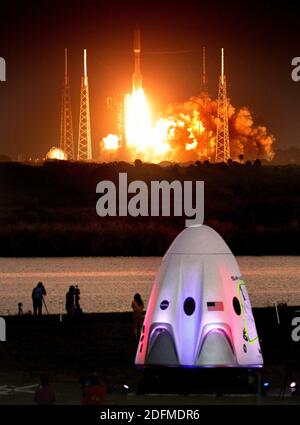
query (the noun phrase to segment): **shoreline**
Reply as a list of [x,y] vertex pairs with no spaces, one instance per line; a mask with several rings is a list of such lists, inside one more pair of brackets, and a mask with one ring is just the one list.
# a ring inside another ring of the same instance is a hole
[[[112,311],[84,312],[81,318],[88,317],[96,319],[103,317],[109,317],[113,318],[114,316],[118,317],[119,316],[123,316],[127,317],[132,315],[132,311],[129,310],[125,311]],[[290,305],[285,304],[287,303],[279,303],[277,308],[283,311],[288,311],[298,309],[300,313],[300,304]],[[274,310],[275,315],[275,309],[274,305],[265,305],[267,306],[253,307],[252,308],[255,317],[260,311],[266,311],[270,313],[270,310]],[[31,314],[24,314],[20,316],[16,313],[17,314],[2,314],[1,317],[5,318],[19,318],[21,319],[29,317],[30,319],[35,317]],[[48,317],[50,319],[59,318],[60,314],[58,313],[54,313],[47,314],[43,309],[43,314],[41,318],[43,319]],[[66,320],[67,314],[63,311],[62,315]],[[147,312],[144,310],[144,314]],[[74,321],[76,320],[74,317]],[[35,318],[38,319],[38,317]]]

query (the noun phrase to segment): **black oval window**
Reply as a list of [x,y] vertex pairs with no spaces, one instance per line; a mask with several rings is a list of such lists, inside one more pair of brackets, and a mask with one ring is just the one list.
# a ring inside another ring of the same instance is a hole
[[241,306],[239,301],[237,297],[234,297],[233,300],[233,307],[236,314],[239,315],[241,314]]
[[162,310],[166,310],[167,309],[169,305],[169,301],[167,300],[163,300],[160,304],[160,307]]
[[185,300],[184,305],[184,312],[189,316],[193,314],[195,310],[195,306],[196,307],[194,299],[190,297],[189,297]]

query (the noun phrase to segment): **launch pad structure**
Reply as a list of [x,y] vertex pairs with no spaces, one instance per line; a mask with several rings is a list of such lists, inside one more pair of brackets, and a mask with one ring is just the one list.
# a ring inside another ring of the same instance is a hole
[[[67,49],[65,49],[64,68],[64,81],[62,93],[61,114],[60,145],[60,149],[65,153],[67,160],[92,161],[91,124],[90,117],[89,84],[87,70],[87,50],[84,48],[84,70],[81,82],[80,111],[79,118],[78,148],[75,154],[71,104],[70,85],[68,71],[68,62]],[[221,50],[221,72],[219,78],[218,98],[217,109],[217,126],[216,131],[215,146],[213,146],[206,127],[204,136],[207,158],[212,162],[218,163],[222,162],[226,163],[230,158],[230,146],[228,116],[228,104],[226,78],[224,71],[224,47]],[[130,100],[130,94],[118,94],[106,98],[108,108],[112,109],[116,115],[117,123],[118,150],[122,150],[126,151],[126,116]],[[132,80],[132,93],[135,93],[143,89],[142,84],[141,61],[141,37],[140,30],[136,29],[134,33],[133,46],[133,50],[134,66]],[[202,62],[201,95],[204,102],[209,103],[208,81],[206,69],[206,48],[202,47]]]
[[65,48],[64,55],[64,80],[62,92],[61,115],[60,145],[60,149],[66,154],[68,160],[74,160],[74,147],[73,128],[72,117],[71,102],[70,87],[68,71],[68,65],[67,48]]
[[226,163],[230,157],[229,128],[228,127],[228,101],[227,96],[226,77],[224,71],[224,47],[221,50],[221,73],[219,77],[218,103],[217,131],[216,136],[216,151],[215,162],[222,162]]
[[84,73],[82,77],[81,86],[80,110],[79,125],[78,150],[78,161],[86,161],[92,160],[91,130],[90,121],[90,113],[89,94],[89,90],[87,70],[87,52],[84,48]]
[[90,119],[89,88],[87,70],[87,52],[84,48],[84,71],[81,82],[80,112],[79,121],[79,126],[78,149],[77,156],[75,153],[72,116],[71,101],[70,86],[68,68],[68,61],[67,48],[65,48],[64,55],[64,80],[62,92],[61,113],[60,144],[60,148],[66,156],[66,159],[71,160],[75,160],[76,158],[81,161],[92,160],[91,130]]
[[[221,50],[221,72],[219,78],[218,101],[216,138],[215,149],[211,144],[207,128],[205,128],[205,143],[207,154],[207,158],[212,162],[222,162],[226,163],[230,158],[230,144],[228,118],[228,103],[226,77],[224,71],[224,47]],[[126,101],[129,96],[122,94],[114,96],[107,97],[107,106],[115,111],[117,118],[117,124],[119,145],[119,149],[126,148],[126,125],[125,121],[126,111]],[[134,69],[132,83],[132,93],[142,89],[141,56],[141,36],[139,30],[135,30],[134,35],[133,51],[134,57]],[[201,94],[206,104],[209,100],[208,81],[206,69],[206,48],[202,47],[202,65]]]

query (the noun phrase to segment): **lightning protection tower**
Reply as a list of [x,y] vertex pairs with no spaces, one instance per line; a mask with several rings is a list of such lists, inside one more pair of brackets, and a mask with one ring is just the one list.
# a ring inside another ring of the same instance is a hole
[[228,128],[228,104],[226,82],[226,77],[224,73],[224,50],[222,47],[221,70],[221,74],[219,78],[218,104],[217,130],[216,143],[216,151],[215,162],[227,162],[230,157],[229,129]]
[[67,48],[65,48],[64,78],[64,82],[62,92],[61,115],[61,120],[60,143],[60,149],[64,151],[66,155],[68,160],[74,160],[74,150],[73,129],[72,118],[71,103],[70,88],[68,72],[68,67]]
[[84,48],[84,74],[82,78],[81,87],[80,111],[79,124],[78,154],[78,160],[84,161],[92,159],[91,134],[90,121],[89,92],[87,70],[87,52]]

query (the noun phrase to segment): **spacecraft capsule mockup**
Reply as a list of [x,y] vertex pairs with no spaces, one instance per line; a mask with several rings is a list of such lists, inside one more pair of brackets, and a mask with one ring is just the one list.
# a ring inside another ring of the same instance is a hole
[[169,248],[163,259],[153,286],[135,360],[136,365],[142,367],[152,366],[189,367],[241,367],[253,368],[262,367],[263,360],[249,298],[236,260],[229,248],[220,235],[207,225],[187,228],[178,235]]

